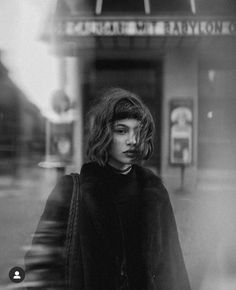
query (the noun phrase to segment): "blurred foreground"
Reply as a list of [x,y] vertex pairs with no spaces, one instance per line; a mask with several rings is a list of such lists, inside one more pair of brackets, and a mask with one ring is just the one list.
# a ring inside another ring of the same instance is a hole
[[[169,189],[171,198],[175,213],[181,242],[192,288],[192,290],[236,290],[236,258],[234,254],[236,250],[236,235],[233,230],[236,219],[236,214],[234,208],[236,197],[234,193],[234,185],[227,184],[227,186],[220,180],[216,183],[215,181],[205,178],[204,182],[197,186],[193,190],[185,189],[176,191]],[[25,247],[29,245],[31,241],[31,235],[34,231],[43,209],[47,198],[57,179],[57,172],[53,169],[45,169],[30,166],[21,169],[17,177],[8,176],[0,177],[0,229],[1,249],[0,272],[0,289],[24,289],[24,283],[16,284],[9,281],[8,274],[9,270],[13,267],[18,266],[24,268],[24,264],[23,259],[25,251]]]

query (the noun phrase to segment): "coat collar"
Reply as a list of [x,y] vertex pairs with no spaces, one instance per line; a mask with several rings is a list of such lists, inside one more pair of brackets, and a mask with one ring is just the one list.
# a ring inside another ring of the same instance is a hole
[[[140,184],[140,185],[144,191],[155,190],[156,192],[157,198],[162,199],[168,199],[168,195],[165,189],[163,192],[164,187],[161,178],[155,175],[151,170],[141,166],[134,164],[133,166]],[[83,186],[89,186],[91,190],[92,188],[97,190],[96,191],[104,185],[104,174],[106,174],[106,170],[97,163],[95,162],[90,162],[84,164],[81,170],[80,177],[82,187]]]
[[[90,162],[83,165],[80,176],[81,184],[81,192],[83,201],[86,203],[86,206],[93,220],[95,227],[100,234],[106,228],[110,230],[115,229],[114,225],[118,227],[119,223],[115,207],[112,201],[111,195],[104,189],[107,186],[106,179],[104,168],[101,168],[98,164],[94,162]],[[136,173],[137,178],[140,183],[141,193],[141,203],[143,207],[146,207],[148,213],[148,208],[151,208],[155,210],[166,200],[168,200],[168,194],[165,189],[162,183],[160,178],[153,174],[150,170],[140,166],[134,164],[134,169]]]

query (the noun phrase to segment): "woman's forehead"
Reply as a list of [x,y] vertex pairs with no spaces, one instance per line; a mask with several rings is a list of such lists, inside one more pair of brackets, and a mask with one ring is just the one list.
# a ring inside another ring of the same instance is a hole
[[114,126],[123,125],[129,127],[138,127],[140,125],[140,121],[136,119],[132,118],[126,118],[124,119],[117,120],[114,122]]

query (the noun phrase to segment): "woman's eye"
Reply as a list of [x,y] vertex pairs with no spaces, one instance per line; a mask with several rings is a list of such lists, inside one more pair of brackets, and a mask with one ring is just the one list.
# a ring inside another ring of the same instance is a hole
[[121,134],[125,134],[126,132],[126,130],[124,129],[115,129],[115,133]]

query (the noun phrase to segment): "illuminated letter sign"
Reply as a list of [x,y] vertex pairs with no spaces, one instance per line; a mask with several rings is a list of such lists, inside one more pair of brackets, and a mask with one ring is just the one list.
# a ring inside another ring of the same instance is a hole
[[209,36],[232,35],[236,35],[236,20],[221,20],[217,19],[209,20],[184,19],[176,20],[155,20],[146,18],[145,20],[126,20],[122,19],[116,20],[108,20],[101,17],[93,19],[62,19],[54,23],[54,33],[58,36],[75,36],[73,37],[81,36]]

